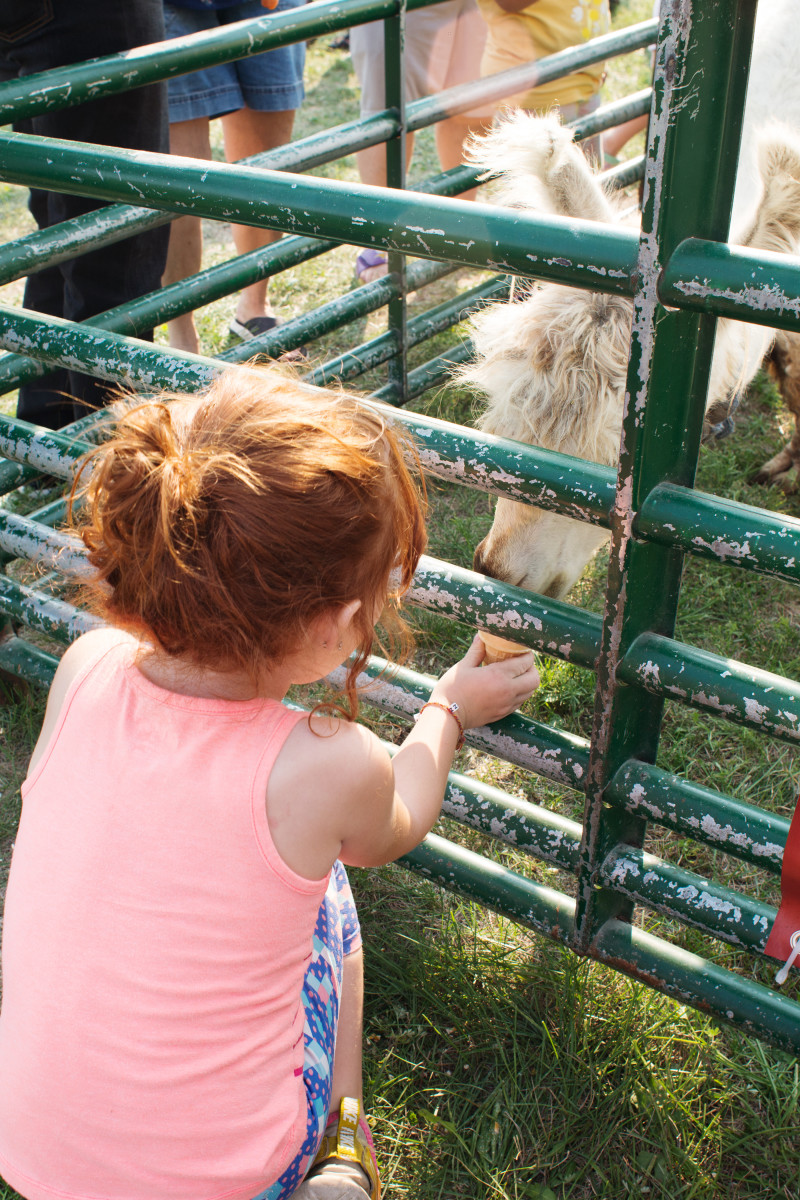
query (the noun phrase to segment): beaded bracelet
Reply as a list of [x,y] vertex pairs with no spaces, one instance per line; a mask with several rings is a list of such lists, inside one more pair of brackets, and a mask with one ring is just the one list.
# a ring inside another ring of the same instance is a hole
[[459,705],[454,702],[450,704],[446,704],[436,701],[427,701],[414,717],[415,722],[426,708],[433,707],[439,708],[448,713],[456,720],[459,728],[459,737],[456,746],[456,750],[460,750],[463,746],[465,741],[465,733],[463,724],[458,714],[459,710]]

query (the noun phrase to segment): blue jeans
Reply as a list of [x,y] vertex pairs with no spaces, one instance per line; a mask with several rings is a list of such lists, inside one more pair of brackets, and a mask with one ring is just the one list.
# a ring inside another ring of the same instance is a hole
[[[5,0],[0,0],[0,80],[20,78],[54,67],[80,62],[164,40],[162,0]],[[169,226],[143,233],[30,276],[25,289],[24,307],[78,322],[159,288],[166,260]],[[169,153],[165,84],[157,84],[21,121],[14,127],[23,132],[90,143]],[[17,413],[22,419],[56,429],[109,401],[109,384],[78,373],[60,369],[20,389]],[[82,197],[31,189],[30,209],[40,229],[100,207],[100,202]]]
[[[206,68],[170,79],[168,85],[169,121],[173,123],[205,117],[210,119],[246,108],[261,112],[293,111],[299,107],[304,97],[303,78],[306,42],[302,41],[229,63]],[[164,0],[165,33],[168,39],[204,31],[211,31],[233,22],[269,15],[259,0],[243,0],[220,9],[211,8],[200,10],[173,5]],[[303,5],[306,0],[280,0],[274,12],[283,12]]]

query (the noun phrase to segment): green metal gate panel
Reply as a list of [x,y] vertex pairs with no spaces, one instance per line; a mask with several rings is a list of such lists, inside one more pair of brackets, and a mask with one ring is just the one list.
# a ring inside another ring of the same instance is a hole
[[[578,123],[584,136],[651,108],[640,235],[624,229],[506,210],[450,198],[475,181],[467,167],[436,177],[423,192],[404,192],[404,133],[473,106],[476,98],[519,90],[519,70],[404,107],[401,85],[404,7],[398,0],[323,0],[310,8],[137,53],[135,64],[119,56],[0,86],[0,113],[8,120],[376,18],[386,19],[388,55],[386,111],[235,166],[175,163],[166,158],[0,132],[0,179],[103,198],[112,206],[0,249],[0,282],[9,280],[183,212],[287,231],[284,241],[80,325],[2,307],[0,392],[59,363],[144,390],[162,386],[191,391],[255,350],[276,354],[388,304],[389,332],[316,369],[309,381],[321,384],[388,363],[388,383],[373,399],[414,432],[428,473],[609,528],[611,556],[603,617],[430,558],[422,559],[410,602],[500,634],[597,673],[592,735],[589,741],[518,714],[468,735],[469,744],[573,789],[586,798],[580,823],[461,775],[450,776],[445,813],[576,877],[576,897],[546,887],[441,837],[431,836],[404,860],[409,867],[593,958],[792,1050],[800,1050],[800,1004],[738,972],[729,971],[638,927],[641,909],[659,913],[761,957],[776,910],[754,898],[694,874],[643,849],[650,821],[779,875],[789,822],[656,766],[665,702],[682,704],[792,744],[800,743],[800,684],[674,640],[684,557],[689,554],[796,583],[800,580],[800,522],[697,492],[693,487],[717,316],[794,329],[800,321],[800,268],[795,261],[726,246],[755,11],[753,0],[669,0],[658,36],[654,89]],[[405,351],[504,291],[509,273],[632,297],[634,318],[618,471],[407,412],[400,405],[444,376],[440,359],[409,374]],[[342,243],[387,247],[393,273],[220,359],[167,351],[127,336]],[[104,417],[100,413],[56,434],[0,417],[0,491],[9,492],[41,471],[67,480]],[[56,528],[65,510],[58,500],[26,518],[0,508],[0,554],[37,561],[62,578],[87,571],[81,546]],[[0,611],[27,626],[68,642],[95,620],[52,595],[0,575]],[[387,140],[390,190],[291,174]],[[405,668],[384,679],[381,659],[368,667],[371,703],[409,721],[430,693],[434,680]],[[410,321],[404,297],[457,265],[494,268],[499,277]],[[538,64],[548,78],[655,40],[655,22],[649,22]],[[0,666],[47,683],[56,661],[20,636],[0,644]]]

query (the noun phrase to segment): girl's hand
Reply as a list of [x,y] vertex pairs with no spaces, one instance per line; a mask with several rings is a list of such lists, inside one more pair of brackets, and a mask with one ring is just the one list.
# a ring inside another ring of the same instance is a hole
[[485,655],[485,646],[477,634],[466,655],[443,675],[433,689],[431,699],[444,704],[458,703],[460,719],[465,729],[481,726],[500,719],[519,707],[539,686],[540,680],[533,653],[529,652],[498,662],[482,666]]

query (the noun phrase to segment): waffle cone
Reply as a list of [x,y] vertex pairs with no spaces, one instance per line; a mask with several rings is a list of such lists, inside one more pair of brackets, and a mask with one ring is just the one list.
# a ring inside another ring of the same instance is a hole
[[486,651],[484,665],[505,660],[529,652],[529,648],[493,634],[479,630],[478,634],[484,644]]

